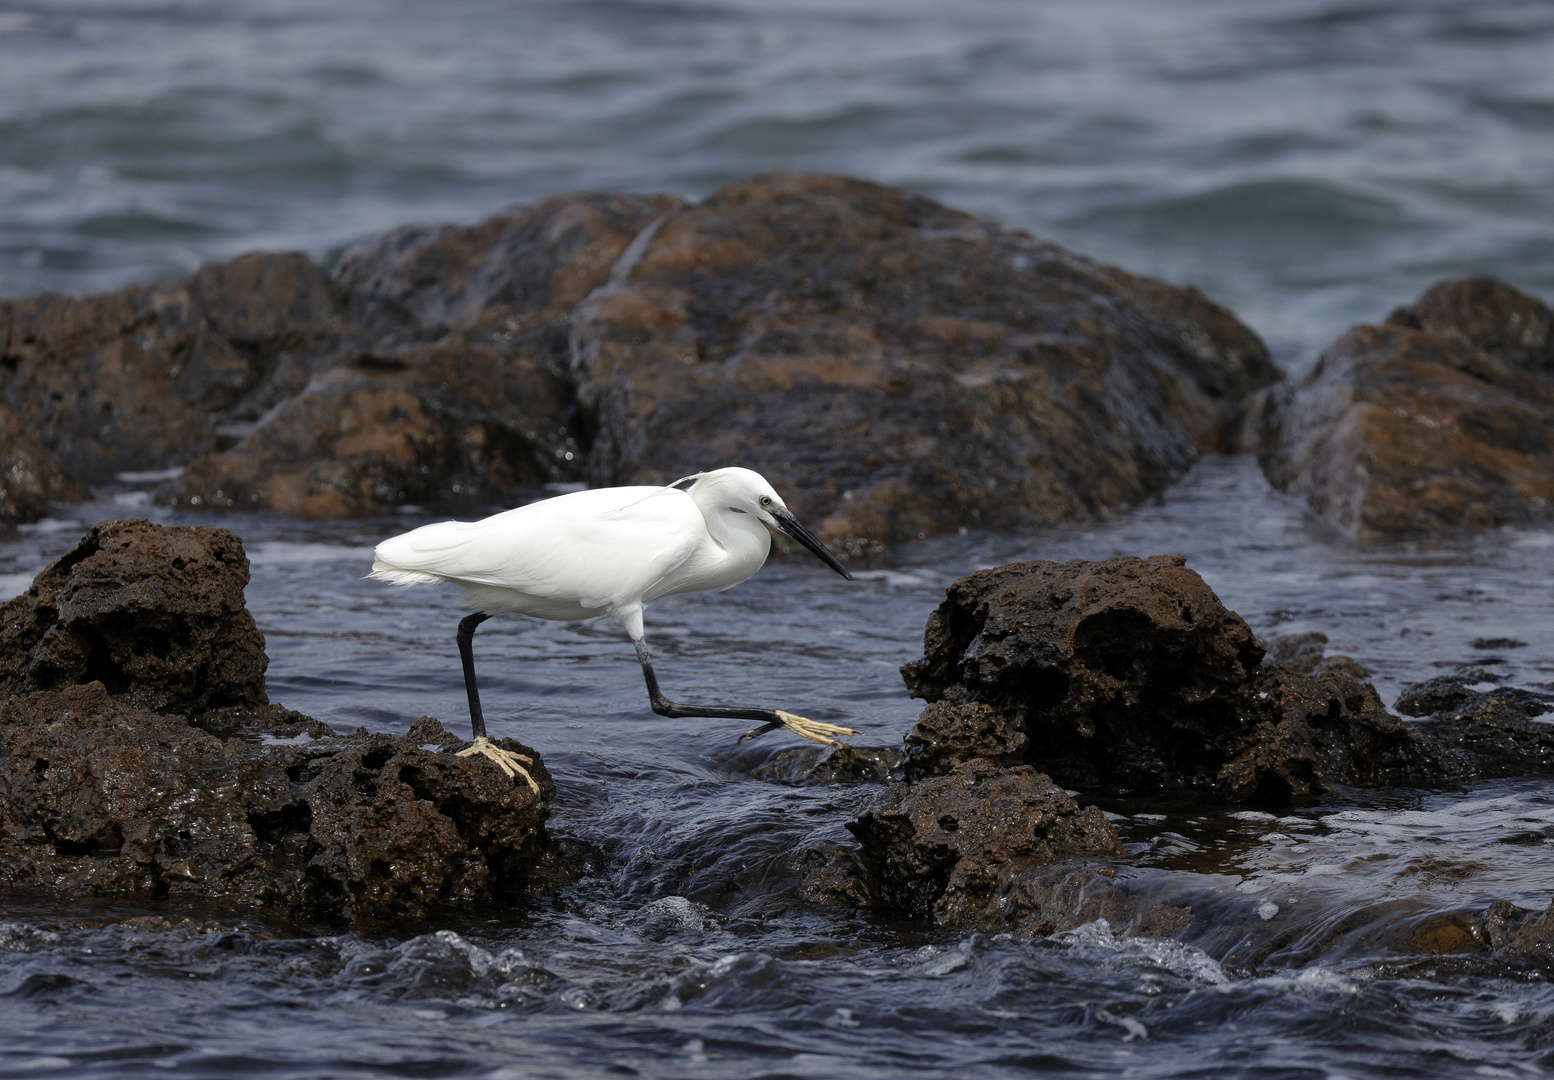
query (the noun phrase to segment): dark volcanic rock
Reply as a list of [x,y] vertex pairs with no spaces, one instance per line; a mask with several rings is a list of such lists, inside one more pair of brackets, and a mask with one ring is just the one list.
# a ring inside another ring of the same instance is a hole
[[1050,922],[1056,916],[1043,905],[1053,863],[1120,856],[1123,849],[1114,829],[1095,806],[1082,808],[1047,777],[1024,765],[1004,769],[986,761],[967,761],[942,776],[890,786],[882,797],[848,827],[858,838],[886,903],[949,927],[995,929],[1028,922]]
[[[533,769],[543,795],[510,780],[488,762],[422,749],[423,744],[462,745],[432,720],[422,719],[407,736],[335,736],[324,724],[274,706],[227,711],[209,723],[226,735],[220,738],[183,717],[136,707],[95,683],[0,700],[0,872],[0,882],[81,895],[196,896],[261,907],[286,917],[331,923],[426,915],[439,903],[517,891],[541,830],[553,786],[541,763]],[[312,740],[267,746],[265,736]],[[508,739],[505,747],[534,757],[534,752]]]
[[1492,278],[1469,278],[1436,285],[1409,308],[1396,310],[1384,326],[1356,326],[1326,350],[1303,380],[1272,390],[1263,414],[1258,454],[1270,483],[1306,500],[1315,511],[1344,529],[1358,533],[1430,532],[1460,526],[1484,526],[1546,518],[1554,502],[1554,315],[1547,306]]
[[1078,519],[1140,499],[1175,480],[1204,451],[1226,448],[1244,395],[1278,377],[1260,340],[1230,314],[1195,292],[1140,279],[899,190],[839,177],[769,174],[727,186],[668,218],[625,253],[609,282],[577,307],[572,357],[581,405],[594,432],[587,476],[592,483],[667,482],[700,469],[735,463],[759,469],[814,521],[817,533],[852,552],[960,527],[1047,524]]
[[4,404],[0,404],[0,524],[33,521],[45,515],[50,501],[66,501],[78,499],[81,495],[75,484],[63,471],[54,455],[33,435],[27,430],[15,413]]
[[160,527],[144,521],[109,521],[94,527],[75,548],[42,572],[26,592],[0,606],[0,693],[15,694],[94,682],[146,709],[197,714],[226,705],[264,705],[265,643],[243,601],[249,566],[238,537],[215,527]]
[[1120,790],[1195,788],[1235,801],[1275,801],[1322,792],[1337,784],[1364,784],[1439,773],[1431,747],[1385,709],[1353,660],[1320,657],[1309,640],[1288,645],[1287,662],[1263,664],[1265,649],[1240,617],[1227,609],[1179,555],[1146,559],[1015,563],[957,580],[927,625],[924,658],[902,669],[911,693],[931,702],[907,740],[910,776],[936,775],[972,758],[1034,765],[1069,787]]
[[1542,912],[1531,911],[1501,900],[1490,905],[1484,921],[1495,960],[1513,968],[1554,968],[1554,901]]
[[343,294],[322,270],[300,253],[250,254],[225,264],[207,266],[183,285],[136,286],[82,300],[53,294],[0,302],[0,397],[78,481],[96,482],[123,470],[149,470],[181,465],[217,442],[219,425],[257,417],[278,399],[299,389],[342,332]]
[[1554,710],[1554,694],[1513,687],[1497,687],[1483,692],[1472,689],[1472,683],[1482,681],[1482,672],[1442,676],[1406,688],[1397,703],[1398,710],[1406,715],[1430,718],[1417,727],[1446,750],[1466,758],[1474,775],[1489,777],[1554,772],[1554,726],[1533,719]]
[[168,528],[132,521],[101,524],[0,612],[0,749],[0,882],[78,894],[206,897],[262,907],[285,917],[333,923],[426,915],[436,904],[516,892],[540,849],[553,783],[535,752],[509,739],[503,746],[531,757],[539,792],[509,779],[488,761],[451,754],[462,742],[425,717],[404,736],[336,734],[319,722],[265,702],[263,641],[242,601],[248,566],[238,537],[213,527]]
[[203,507],[259,507],[315,519],[359,515],[406,503],[497,500],[518,490],[582,477],[585,458],[568,375],[569,312],[592,290],[605,283],[618,256],[649,223],[683,204],[672,196],[571,195],[554,197],[472,226],[406,227],[348,250],[337,273],[351,313],[372,346],[316,377],[230,449],[200,459],[179,479],[177,501]]

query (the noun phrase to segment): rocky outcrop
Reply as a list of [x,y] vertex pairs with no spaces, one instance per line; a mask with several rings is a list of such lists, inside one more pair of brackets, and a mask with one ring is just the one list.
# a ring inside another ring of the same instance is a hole
[[1145,559],[1016,563],[971,575],[953,584],[925,632],[925,656],[902,669],[911,693],[931,703],[907,739],[911,774],[936,775],[971,757],[1034,765],[1068,787],[1119,792],[1190,788],[1236,802],[1275,802],[1329,790],[1333,785],[1371,783],[1431,772],[1433,753],[1404,723],[1389,715],[1353,661],[1327,660],[1293,642],[1284,661],[1264,664],[1265,646],[1177,555]]
[[1313,510],[1343,529],[1360,534],[1414,533],[1546,519],[1554,505],[1554,311],[1494,278],[1467,278],[1436,285],[1411,306],[1395,311],[1383,326],[1356,326],[1326,350],[1304,379],[1272,390],[1262,416],[1258,455],[1270,483],[1307,501]]
[[607,284],[578,306],[573,327],[573,362],[580,402],[594,434],[587,464],[590,483],[660,482],[733,461],[764,472],[836,547],[855,552],[968,525],[1025,526],[1076,520],[1140,499],[1172,482],[1204,451],[1226,448],[1244,395],[1278,377],[1261,342],[1227,312],[1194,292],[1140,279],[906,192],[840,177],[769,174],[726,186],[637,238]]
[[1198,292],[1140,278],[895,189],[837,177],[770,174],[727,186],[693,207],[673,195],[560,195],[471,226],[405,227],[347,251],[333,279],[301,254],[255,255],[203,268],[192,280],[77,300],[55,296],[0,303],[0,395],[70,477],[89,485],[123,473],[187,468],[162,494],[189,509],[252,507],[312,517],[356,516],[408,503],[496,503],[549,482],[661,482],[733,462],[763,470],[835,544],[854,553],[967,525],[1037,525],[1080,519],[1138,500],[1172,482],[1204,451],[1228,448],[1246,395],[1279,377],[1257,336]]
[[217,707],[266,705],[264,641],[243,601],[249,566],[238,537],[217,527],[164,528],[144,521],[110,521],[96,526],[69,552],[39,574],[28,591],[0,606],[0,694],[18,694],[97,682],[134,705],[196,716]]
[[339,351],[344,327],[343,293],[326,273],[301,254],[255,254],[205,267],[181,285],[133,286],[115,293],[81,299],[51,294],[28,299],[0,301],[0,398],[78,482],[96,483],[123,471],[158,470],[183,465],[218,442],[228,427],[253,422],[278,401],[300,390],[312,373]]
[[162,527],[143,522],[108,522],[93,529],[76,548],[42,573],[29,591],[0,610],[0,883],[82,894],[200,897],[259,907],[284,918],[333,924],[425,916],[442,903],[516,893],[541,852],[553,783],[535,751],[508,739],[502,745],[532,758],[538,792],[511,780],[486,760],[454,756],[462,742],[425,717],[404,736],[335,733],[322,723],[266,702],[263,641],[242,601],[249,568],[238,537],[214,527]]
[[23,424],[10,408],[0,403],[0,525],[37,520],[46,514],[50,502],[80,499],[80,492],[53,455]]
[[357,337],[368,344],[341,358],[260,421],[237,445],[194,462],[177,484],[177,502],[194,507],[257,507],[314,518],[358,515],[408,503],[499,501],[517,491],[583,476],[586,433],[578,427],[567,370],[570,312],[590,291],[605,283],[620,253],[649,223],[682,205],[671,196],[569,195],[552,198],[472,226],[406,227],[348,250],[336,275]]

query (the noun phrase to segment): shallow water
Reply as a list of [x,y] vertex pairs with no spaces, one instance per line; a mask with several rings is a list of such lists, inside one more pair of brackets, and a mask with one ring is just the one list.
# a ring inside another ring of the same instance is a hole
[[[948,934],[921,922],[800,905],[795,853],[848,839],[843,826],[872,789],[786,783],[757,774],[794,741],[734,745],[738,722],[657,719],[649,710],[626,637],[614,624],[564,625],[508,617],[485,624],[476,639],[491,730],[538,745],[559,782],[553,829],[599,849],[597,874],[523,909],[460,908],[435,925],[290,940],[230,912],[7,898],[0,933],[0,1075],[889,1077],[941,1071],[966,1076],[1532,1076],[1554,1067],[1554,988],[1456,958],[1410,954],[1403,943],[1433,917],[1505,900],[1542,908],[1554,876],[1554,795],[1544,781],[1500,780],[1466,790],[1351,793],[1273,817],[1156,800],[1107,803],[1128,846],[1123,885],[1195,913],[1177,940],[1120,940],[1102,923],[1037,942]],[[908,545],[849,585],[810,559],[774,563],[729,594],[668,598],[649,610],[649,634],[666,688],[685,697],[772,703],[865,729],[860,745],[895,745],[917,714],[895,669],[920,653],[922,624],[954,576],[1012,559],[1180,552],[1260,634],[1321,630],[1372,670],[1389,703],[1404,685],[1472,661],[1518,685],[1554,683],[1554,587],[1547,570],[1554,532],[1514,530],[1433,543],[1361,545],[1334,535],[1264,483],[1249,459],[1209,458],[1161,498],[1096,525],[1029,535],[968,536]],[[129,487],[0,541],[0,582],[14,592],[96,518],[133,510],[167,522],[218,520],[244,535],[254,569],[248,600],[269,643],[271,698],[340,726],[399,731],[424,712],[463,726],[462,688],[452,630],[463,612],[453,591],[393,589],[361,579],[377,539],[426,520],[413,512],[370,522],[306,524],[259,516],[192,517],[149,506]],[[1474,650],[1478,637],[1519,638],[1521,649]],[[175,925],[157,930],[125,919],[147,914]]]

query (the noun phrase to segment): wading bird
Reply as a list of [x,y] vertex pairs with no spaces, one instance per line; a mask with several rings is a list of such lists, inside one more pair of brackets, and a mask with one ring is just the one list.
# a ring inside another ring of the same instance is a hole
[[644,636],[643,605],[675,593],[727,590],[761,568],[771,548],[768,527],[780,529],[849,581],[853,578],[828,549],[796,520],[770,484],[752,469],[726,468],[687,477],[668,486],[631,486],[580,491],[547,499],[473,522],[451,521],[428,525],[384,541],[376,547],[371,578],[405,586],[447,581],[460,585],[475,611],[459,623],[457,636],[472,723],[473,744],[460,755],[482,754],[538,789],[525,767],[533,761],[498,747],[487,738],[474,669],[472,644],[475,627],[495,614],[517,613],[550,620],[579,620],[608,616],[619,621],[633,640],[654,712],[669,718],[706,717],[752,720],[764,725],[746,732],[741,741],[783,727],[807,739],[834,745],[834,736],[858,734],[851,729],[814,721],[779,709],[681,704],[667,699],[659,689]]

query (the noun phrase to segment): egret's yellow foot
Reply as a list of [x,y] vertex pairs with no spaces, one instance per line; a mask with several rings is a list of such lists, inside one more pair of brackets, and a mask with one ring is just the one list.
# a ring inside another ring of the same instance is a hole
[[[811,720],[782,710],[774,710],[783,727],[801,737],[827,745],[838,745],[835,736],[857,735],[862,733],[849,728]],[[765,732],[775,725],[770,725],[766,728],[754,729],[742,736],[740,741]]]
[[521,776],[528,784],[537,796],[540,792],[540,787],[524,766],[534,765],[533,759],[498,747],[485,736],[480,736],[475,739],[471,746],[458,752],[456,756],[463,757],[475,755],[485,756],[493,761],[511,778]]

